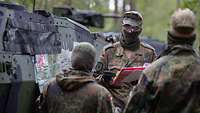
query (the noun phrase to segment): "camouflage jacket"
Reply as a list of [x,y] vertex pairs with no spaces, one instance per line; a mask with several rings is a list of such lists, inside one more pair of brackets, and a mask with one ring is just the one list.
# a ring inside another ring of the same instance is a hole
[[113,113],[113,108],[112,97],[110,93],[103,87],[97,84],[93,78],[92,76],[85,72],[80,71],[70,70],[68,73],[62,74],[57,75],[55,79],[51,80],[44,89],[43,94],[38,98],[37,103],[38,104],[37,111],[40,113]]
[[111,45],[106,46],[103,51],[101,56],[100,57],[100,62],[102,62],[104,66],[104,69],[113,70],[111,71],[116,72],[123,67],[143,66],[144,63],[149,63],[153,62],[156,57],[156,54],[154,48],[149,45],[142,42],[141,41],[139,49],[132,51],[125,49],[121,46],[120,42],[117,42]]
[[[132,51],[124,49],[119,42],[114,43],[114,44],[106,46],[103,51],[102,56],[100,56],[100,61],[101,63],[102,61],[104,70],[110,70],[115,73],[116,73],[123,67],[144,66],[144,63],[149,63],[153,62],[156,57],[156,54],[154,48],[153,48],[149,45],[141,42],[138,50]],[[117,106],[121,108],[122,110],[125,105],[128,98],[127,98],[129,93],[132,88],[132,85],[130,84],[124,84],[120,86],[111,86],[103,84],[102,85],[104,86],[110,91],[114,98],[113,98],[115,106]]]
[[135,86],[130,94],[130,97],[124,113],[200,113],[200,61],[196,54],[193,50],[191,46],[190,47],[178,45],[172,47],[167,55],[163,56],[154,62],[153,64],[143,71],[142,75],[136,87]]

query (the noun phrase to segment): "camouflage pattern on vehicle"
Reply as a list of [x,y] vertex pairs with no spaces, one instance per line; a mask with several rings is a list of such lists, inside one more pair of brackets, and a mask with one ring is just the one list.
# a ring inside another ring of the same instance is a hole
[[[34,112],[35,108],[35,100],[39,94],[38,81],[41,85],[45,83],[39,81],[45,81],[53,77],[54,73],[50,74],[47,76],[38,76],[38,71],[36,65],[38,62],[37,57],[41,55],[47,55],[51,54],[55,58],[61,54],[65,56],[65,58],[69,58],[71,52],[74,46],[83,41],[92,43],[97,47],[102,47],[99,41],[95,42],[95,40],[99,40],[91,36],[90,31],[86,27],[71,20],[67,18],[59,17],[55,16],[50,13],[43,11],[38,11],[30,12],[22,6],[13,4],[9,4],[2,2],[0,4],[0,69],[0,112],[7,113],[30,113]],[[63,66],[66,67],[70,65],[70,59],[67,59],[68,62]],[[64,51],[68,51],[67,54],[61,53]],[[51,66],[50,66],[48,70],[53,70]],[[56,70],[63,70],[60,67]],[[58,59],[56,59],[56,64]]]

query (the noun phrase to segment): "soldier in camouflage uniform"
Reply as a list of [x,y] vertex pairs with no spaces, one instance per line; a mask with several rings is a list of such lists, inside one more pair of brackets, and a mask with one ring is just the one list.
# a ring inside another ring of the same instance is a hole
[[[153,62],[156,56],[154,48],[147,44],[140,42],[139,35],[141,33],[142,29],[142,23],[143,19],[140,13],[135,11],[128,11],[123,15],[122,20],[122,25],[121,36],[120,41],[113,44],[107,46],[103,49],[103,53],[100,57],[100,62],[97,63],[99,64],[103,64],[103,71],[108,70],[114,73],[117,73],[120,69],[124,67],[143,66],[145,62],[146,63],[150,63]],[[129,92],[132,88],[132,84],[123,83],[125,84],[118,86],[113,86],[104,82],[101,78],[99,82],[103,85],[110,91],[114,98],[114,103],[117,108],[123,109],[127,100],[127,99]],[[104,76],[103,73],[102,76]]]
[[200,61],[197,55],[192,47],[196,35],[195,31],[196,25],[196,21],[195,16],[191,10],[187,9],[179,9],[172,15],[171,20],[171,29],[168,33],[168,47],[167,49],[158,60],[156,60],[153,64],[143,71],[142,75],[137,85],[135,86],[130,94],[130,97],[124,113],[200,113]]
[[38,112],[43,113],[113,113],[113,107],[111,94],[108,91],[108,90],[101,86],[97,84],[92,76],[91,72],[93,67],[95,63],[95,59],[96,53],[95,49],[91,44],[84,42],[74,48],[72,52],[72,69],[71,69],[67,72],[57,75],[55,79],[51,80],[48,84],[44,89],[43,94],[39,97],[37,101],[38,105]]

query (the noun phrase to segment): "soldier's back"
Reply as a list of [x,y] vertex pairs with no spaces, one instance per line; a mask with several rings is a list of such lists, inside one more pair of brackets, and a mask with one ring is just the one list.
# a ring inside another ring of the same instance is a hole
[[144,75],[146,76],[148,81],[153,83],[154,88],[155,88],[152,94],[155,97],[149,100],[154,101],[155,103],[150,107],[154,109],[153,113],[154,112],[159,113],[199,113],[200,111],[200,79],[200,59],[195,55],[185,53],[181,54],[175,55],[167,55],[162,57],[153,63],[148,69],[144,71]]
[[70,113],[102,113],[100,112],[108,113],[112,113],[112,107],[111,96],[109,92],[103,87],[99,85],[94,81],[92,77],[87,75],[87,76],[80,75],[80,71],[78,75],[76,71],[76,74],[72,76],[63,76],[62,74],[57,76],[56,79],[55,79],[48,84],[46,91],[43,101],[45,103],[42,110],[41,111],[48,113],[63,113],[61,112]]

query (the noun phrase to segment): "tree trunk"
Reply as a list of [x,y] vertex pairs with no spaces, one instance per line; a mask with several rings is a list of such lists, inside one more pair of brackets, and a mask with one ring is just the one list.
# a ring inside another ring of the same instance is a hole
[[43,2],[44,4],[43,0],[36,0],[36,9],[43,9]]
[[118,14],[118,0],[115,0],[114,5],[115,5],[114,14]]
[[65,0],[64,5],[71,6],[72,4],[72,0]]
[[[114,18],[113,24],[114,23],[113,27],[113,31],[117,31],[119,27],[119,22],[117,18]],[[114,11],[114,15],[118,15],[119,14],[118,5],[118,0],[114,0],[114,6],[115,4],[114,8],[115,7]]]
[[126,2],[127,1],[123,0],[123,8],[122,12],[123,14],[126,10]]
[[180,0],[176,0],[177,5],[176,3],[177,6],[177,9],[180,8]]
[[135,4],[136,0],[129,0],[130,10],[136,10],[136,5]]
[[48,0],[45,0],[44,9],[47,10],[48,8]]

